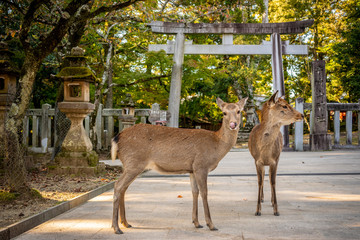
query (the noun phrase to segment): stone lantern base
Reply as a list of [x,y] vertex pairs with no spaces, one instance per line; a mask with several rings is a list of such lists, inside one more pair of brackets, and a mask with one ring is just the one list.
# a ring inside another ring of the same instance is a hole
[[55,173],[60,174],[76,174],[95,175],[105,170],[105,164],[99,165],[98,156],[96,152],[92,150],[92,144],[83,127],[83,119],[94,110],[95,105],[87,102],[61,102],[58,106],[61,111],[71,120],[71,126],[63,142],[61,151],[55,159],[57,165],[50,170]]

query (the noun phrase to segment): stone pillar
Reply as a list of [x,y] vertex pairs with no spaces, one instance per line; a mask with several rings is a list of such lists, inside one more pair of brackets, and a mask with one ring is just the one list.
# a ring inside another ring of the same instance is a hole
[[[295,122],[295,135],[294,140],[295,150],[298,151],[303,151],[303,121],[298,121],[300,122]],[[296,98],[295,103],[295,109],[299,112],[303,114],[304,112],[303,107],[304,103],[304,99],[302,98]]]
[[[274,33],[271,35],[272,51],[272,65],[273,87],[273,92],[279,91],[278,96],[285,96],[284,75],[283,71],[282,52],[282,47],[281,38],[279,33]],[[283,135],[284,144],[284,148],[289,146],[289,135],[288,126],[281,126],[281,131]]]
[[327,108],[326,89],[325,61],[313,61],[312,64],[312,76],[311,80],[312,94],[312,107],[311,124],[312,128],[310,134],[310,147],[311,151],[326,150],[331,150],[331,135],[327,134],[328,120],[327,114],[328,114]]
[[184,33],[177,33],[176,37],[175,46],[175,50],[173,58],[174,63],[172,69],[171,83],[170,90],[169,101],[169,105],[168,109],[171,115],[169,123],[169,127],[179,127],[179,112],[180,108],[181,88],[182,71],[182,67],[184,60],[184,53],[185,37]]

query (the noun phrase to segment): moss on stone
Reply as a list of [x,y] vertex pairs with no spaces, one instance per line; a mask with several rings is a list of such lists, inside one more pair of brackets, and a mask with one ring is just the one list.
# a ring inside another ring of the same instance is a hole
[[92,151],[90,152],[89,152],[87,157],[88,163],[90,167],[94,167],[97,166],[98,162],[98,154],[97,156],[96,152]]
[[40,192],[36,189],[32,188],[30,191],[32,197],[33,196],[35,198],[42,199],[43,198]]
[[56,77],[61,78],[67,78],[80,79],[84,79],[95,80],[96,78],[89,68],[85,67],[64,67],[56,76]]
[[14,200],[16,198],[16,194],[5,191],[0,191],[0,202],[8,202]]

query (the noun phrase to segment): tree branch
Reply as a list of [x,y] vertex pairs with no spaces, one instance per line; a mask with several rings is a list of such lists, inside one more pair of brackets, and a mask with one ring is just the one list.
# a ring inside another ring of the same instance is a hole
[[122,3],[116,4],[109,6],[103,6],[90,13],[85,16],[86,19],[90,19],[93,18],[102,13],[107,12],[115,11],[129,6],[137,2],[144,1],[146,0],[129,0],[127,1]]
[[142,20],[132,16],[121,17],[117,16],[110,16],[112,17],[95,18],[92,21],[93,24],[99,24],[106,21],[123,22],[131,20],[131,21],[138,22],[143,22]]
[[143,79],[139,79],[131,83],[122,84],[118,84],[114,83],[109,86],[109,88],[116,87],[127,87],[140,83],[142,83],[154,80],[160,79],[165,77],[169,77],[172,75],[162,75],[160,76],[156,76],[148,78]]
[[30,49],[30,44],[27,38],[31,27],[32,22],[33,22],[35,17],[35,13],[41,6],[41,5],[46,3],[51,0],[35,0],[31,2],[27,12],[26,13],[24,17],[23,24],[21,28],[19,36],[20,40],[21,41],[25,51],[28,52]]
[[1,1],[8,5],[12,7],[13,7],[23,15],[25,15],[25,13],[22,8],[18,5],[11,1],[5,0],[3,0]]

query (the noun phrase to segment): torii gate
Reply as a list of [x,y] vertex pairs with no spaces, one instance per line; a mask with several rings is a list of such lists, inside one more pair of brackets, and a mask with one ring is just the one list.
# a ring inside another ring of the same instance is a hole
[[[272,58],[273,91],[279,90],[280,95],[285,95],[282,55],[290,54],[299,55],[308,55],[308,45],[289,45],[288,41],[282,42],[279,34],[295,34],[304,32],[305,28],[311,26],[315,20],[300,21],[279,23],[217,23],[213,24],[207,23],[181,23],[154,21],[149,24],[153,33],[170,34],[176,34],[175,43],[168,43],[167,45],[153,44],[149,44],[149,51],[156,51],[165,50],[167,54],[174,54],[172,72],[168,110],[171,115],[169,123],[169,127],[178,127],[181,91],[182,67],[184,60],[184,54],[225,55],[271,54]],[[223,34],[222,45],[199,45],[187,44],[185,41],[185,34]],[[265,41],[260,45],[233,45],[233,34],[260,34],[264,35],[271,34],[271,41]]]

